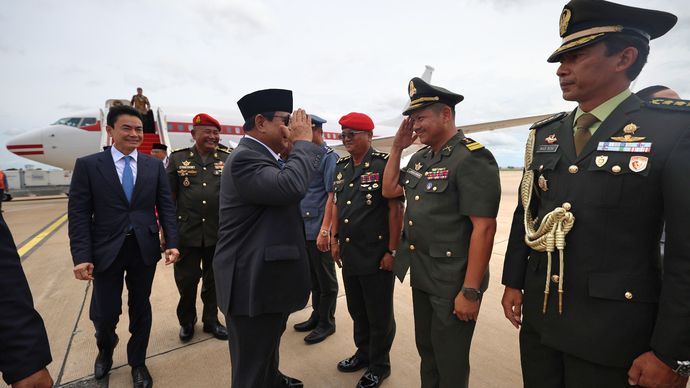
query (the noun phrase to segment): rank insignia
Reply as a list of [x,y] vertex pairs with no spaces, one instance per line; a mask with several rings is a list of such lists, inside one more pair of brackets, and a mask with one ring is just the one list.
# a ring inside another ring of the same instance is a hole
[[595,162],[596,166],[601,168],[602,167],[606,164],[608,160],[608,156],[606,155],[598,155],[597,157],[596,155]]
[[341,180],[343,176],[341,172],[339,172],[336,177],[337,180]]
[[623,128],[624,136],[611,137],[612,140],[620,142],[639,142],[645,139],[645,137],[634,136],[635,131],[639,128],[636,124],[630,123]]
[[422,164],[419,162],[417,162],[414,167],[415,170],[418,171],[422,168]]
[[186,160],[181,163],[185,166],[185,167],[190,165],[191,163],[190,161]]
[[453,148],[453,146],[449,145],[445,147],[444,146],[443,150],[445,153],[449,155],[451,152]]
[[449,173],[446,167],[439,167],[437,168],[433,168],[429,171],[425,172],[425,177],[429,180],[444,180],[448,179]]
[[545,141],[549,144],[553,144],[557,142],[557,138],[555,134],[552,134],[545,138]]
[[545,192],[548,191],[548,186],[547,184],[548,180],[542,175],[541,174],[538,178],[538,185],[541,190]]
[[[378,182],[379,180],[379,173],[373,172],[367,172],[366,174],[362,174],[360,177],[360,183],[369,183]],[[377,186],[375,188],[379,186],[377,184]]]
[[184,181],[183,179],[183,186],[188,187],[190,186],[191,182],[190,182],[188,177],[185,177]]
[[634,172],[640,172],[645,170],[647,166],[648,162],[648,157],[642,156],[632,156],[630,159],[629,166],[630,170]]

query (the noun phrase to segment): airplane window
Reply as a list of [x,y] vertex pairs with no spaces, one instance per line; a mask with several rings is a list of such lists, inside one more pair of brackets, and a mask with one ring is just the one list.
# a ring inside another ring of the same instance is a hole
[[85,117],[81,123],[81,126],[85,126],[92,125],[96,124],[97,121],[96,118],[90,117]]
[[80,121],[81,121],[81,118],[77,117],[73,118],[69,118],[67,122],[64,125],[75,127],[77,127],[78,126]]
[[66,125],[66,124],[69,119],[70,118],[62,118],[52,124],[53,125]]
[[172,123],[167,123],[167,127],[168,131],[174,131],[174,127]]

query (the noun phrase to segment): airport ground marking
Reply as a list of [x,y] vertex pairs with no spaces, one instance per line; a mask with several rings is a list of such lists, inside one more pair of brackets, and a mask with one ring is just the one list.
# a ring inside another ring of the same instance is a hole
[[18,249],[18,253],[23,262],[39,245],[41,243],[57,231],[57,229],[63,225],[68,219],[67,213],[64,214],[38,232],[37,234],[29,239],[21,245]]

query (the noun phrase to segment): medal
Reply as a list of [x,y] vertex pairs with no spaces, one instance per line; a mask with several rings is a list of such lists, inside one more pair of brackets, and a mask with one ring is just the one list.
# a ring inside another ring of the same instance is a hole
[[184,181],[183,182],[183,186],[188,187],[189,187],[191,183],[188,178],[189,177],[185,177]]
[[601,168],[602,167],[605,165],[608,159],[608,156],[606,155],[598,155],[600,156],[596,156],[595,161],[596,166]]
[[640,156],[632,156],[630,159],[629,166],[630,170],[637,173],[645,170],[647,166],[648,162],[648,157]]

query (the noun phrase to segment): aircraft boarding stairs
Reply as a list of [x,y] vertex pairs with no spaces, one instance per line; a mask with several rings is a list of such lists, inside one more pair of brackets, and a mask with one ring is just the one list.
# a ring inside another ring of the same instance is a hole
[[[144,139],[138,151],[146,154],[150,154],[154,143],[160,143],[168,146],[168,155],[172,150],[167,128],[167,121],[162,109],[157,107],[153,123],[153,131],[150,131],[149,128],[145,128]],[[130,101],[125,99],[110,99],[106,101],[104,109],[100,109],[100,116],[101,138],[100,142],[101,150],[105,147],[112,145],[112,139],[108,134],[106,128],[107,127],[106,118],[109,110],[112,106],[119,105],[130,105]]]

